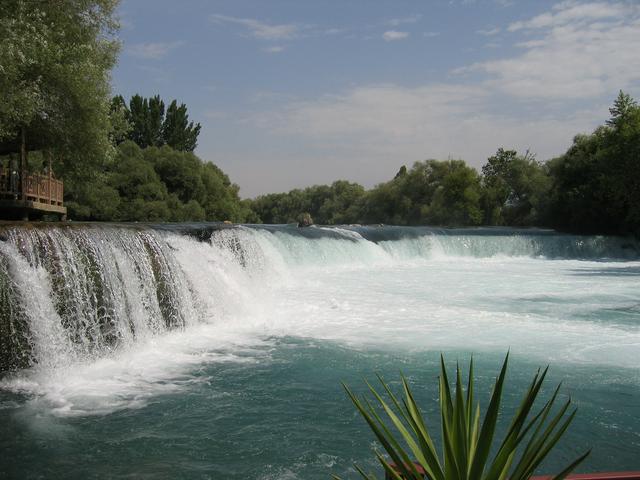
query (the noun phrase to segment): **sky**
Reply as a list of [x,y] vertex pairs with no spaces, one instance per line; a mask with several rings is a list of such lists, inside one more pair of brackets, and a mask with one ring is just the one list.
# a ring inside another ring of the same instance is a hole
[[499,147],[532,152],[540,162],[564,153],[577,133],[589,133],[609,117],[609,108],[621,89],[640,100],[640,0],[559,1],[489,0],[238,0],[123,0],[119,9],[122,50],[112,76],[113,94],[151,96],[159,94],[166,102],[175,99],[187,105],[190,118],[202,125],[196,152],[202,159],[214,162],[228,174],[244,198],[345,179],[369,187],[392,178],[402,165],[410,166],[417,160],[461,158],[478,170]]

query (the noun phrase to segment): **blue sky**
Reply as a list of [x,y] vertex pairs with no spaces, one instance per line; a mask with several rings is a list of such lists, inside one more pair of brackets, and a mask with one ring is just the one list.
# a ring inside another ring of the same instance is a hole
[[608,109],[620,88],[640,98],[640,3],[634,1],[423,0],[419,1],[387,0],[253,0],[217,1],[195,0],[123,0],[120,8],[122,52],[113,75],[114,94],[151,96],[159,93],[167,101],[175,98],[188,105],[190,117],[203,125],[196,154],[219,165],[241,188],[242,197],[346,179],[368,186],[391,179],[401,165],[429,158],[462,158],[477,169],[500,147],[530,150],[542,161],[564,152],[576,133],[588,132],[608,118]]

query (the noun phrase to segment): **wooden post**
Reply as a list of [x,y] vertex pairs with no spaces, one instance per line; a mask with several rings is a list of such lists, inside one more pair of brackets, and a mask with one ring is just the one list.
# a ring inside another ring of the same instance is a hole
[[20,172],[21,188],[21,192],[22,200],[26,200],[26,193],[27,185],[26,181],[27,161],[26,136],[26,130],[23,125],[21,128],[21,134],[20,157]]
[[52,193],[52,153],[49,149],[48,154],[48,204],[52,204],[55,202],[52,202],[53,197]]

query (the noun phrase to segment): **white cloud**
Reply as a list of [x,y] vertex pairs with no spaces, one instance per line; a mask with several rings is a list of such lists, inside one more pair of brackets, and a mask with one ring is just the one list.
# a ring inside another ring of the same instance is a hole
[[[264,179],[272,175],[281,189],[345,177],[369,185],[390,178],[400,165],[427,158],[462,158],[478,168],[501,146],[522,151],[530,148],[542,161],[564,152],[577,132],[589,132],[608,117],[607,108],[618,90],[640,88],[640,66],[636,52],[640,51],[640,8],[630,3],[574,2],[559,3],[548,12],[514,24],[505,38],[511,40],[517,51],[515,55],[459,68],[458,72],[470,74],[468,78],[452,83],[435,83],[412,87],[396,85],[360,85],[345,91],[304,100],[289,98],[262,104],[245,121],[244,126],[256,128],[275,147],[266,154],[281,164],[291,178],[282,179],[267,162],[252,164],[252,176],[261,180],[243,179],[255,194],[261,191]],[[408,33],[389,30],[403,35],[388,40],[405,38]],[[289,168],[292,164],[305,165],[300,169]]]
[[282,132],[295,133],[307,133],[320,136],[348,136],[358,132],[404,139],[411,137],[422,130],[430,121],[446,111],[447,116],[458,113],[468,114],[468,108],[473,108],[485,95],[483,90],[475,87],[440,85],[412,88],[405,88],[394,85],[376,85],[356,88],[342,95],[329,95],[315,100],[302,102],[292,102],[279,114],[280,122],[270,117],[263,125],[272,125]]
[[409,36],[408,32],[397,31],[393,30],[391,30],[384,32],[383,37],[383,39],[388,42],[393,41],[405,39]]
[[290,101],[281,109],[252,116],[247,122],[277,138],[276,143],[285,147],[279,152],[284,163],[289,156],[300,162],[300,146],[288,153],[286,144],[304,145],[305,157],[323,159],[318,162],[304,161],[305,167],[295,184],[302,185],[339,178],[350,178],[369,185],[388,179],[400,165],[428,158],[461,158],[478,168],[501,146],[522,151],[529,149],[542,160],[560,154],[567,148],[576,133],[589,131],[597,125],[593,118],[606,114],[606,107],[597,112],[573,112],[562,115],[537,114],[530,117],[521,113],[509,114],[496,112],[495,105],[500,101],[488,87],[461,85],[433,84],[413,88],[391,85],[377,85],[361,86],[337,95],[328,95],[305,101]]
[[497,34],[501,32],[500,28],[496,27],[497,28],[486,29],[482,29],[477,31],[478,34],[488,36],[492,36]]
[[579,3],[572,1],[561,3],[548,12],[510,26],[510,31],[527,30],[532,37],[515,45],[525,50],[515,57],[483,62],[459,69],[453,73],[483,72],[488,74],[488,80],[492,86],[512,96],[530,99],[566,99],[595,98],[628,88],[640,81],[640,63],[637,58],[637,53],[640,49],[640,8],[626,3]]
[[325,29],[322,33],[326,35],[335,35],[342,34],[347,32],[347,29],[343,28],[327,28],[329,29]]
[[279,53],[285,50],[285,46],[275,45],[273,46],[266,47],[262,49],[264,52],[272,54]]
[[430,31],[426,32],[424,32],[423,35],[424,37],[431,38],[436,37],[440,35],[440,32]]
[[559,3],[553,7],[551,12],[546,12],[535,17],[527,21],[521,21],[510,24],[508,28],[509,31],[515,31],[523,29],[535,29],[557,27],[577,22],[581,23],[590,21],[622,18],[629,13],[637,9],[628,4],[601,2],[588,2],[586,3],[573,0],[569,0]]
[[177,41],[165,43],[161,42],[142,43],[131,45],[126,51],[131,55],[140,58],[157,60],[164,57],[173,50],[183,45],[184,41]]
[[209,17],[215,23],[228,23],[240,25],[246,28],[249,32],[251,36],[261,40],[286,40],[296,38],[300,30],[299,26],[292,24],[278,24],[274,25],[256,19],[248,18],[241,18],[217,14],[214,14]]
[[416,23],[421,20],[423,14],[416,14],[405,17],[399,18],[395,18],[388,21],[387,24],[393,27],[396,27],[405,24],[411,24]]

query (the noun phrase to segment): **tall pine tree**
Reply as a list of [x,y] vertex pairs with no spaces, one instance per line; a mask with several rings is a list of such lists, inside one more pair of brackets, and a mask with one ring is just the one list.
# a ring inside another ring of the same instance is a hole
[[[127,137],[143,148],[151,146],[160,146],[167,145],[178,151],[193,151],[197,145],[197,140],[201,127],[199,123],[190,122],[185,103],[178,105],[177,101],[173,100],[165,112],[165,104],[158,95],[147,99],[137,94],[130,99],[129,108],[125,110],[125,116],[130,125],[130,130]],[[114,108],[119,108],[125,103],[121,96],[114,98],[113,102]]]

